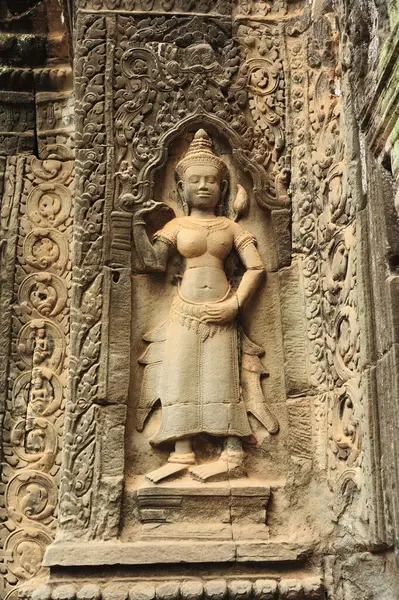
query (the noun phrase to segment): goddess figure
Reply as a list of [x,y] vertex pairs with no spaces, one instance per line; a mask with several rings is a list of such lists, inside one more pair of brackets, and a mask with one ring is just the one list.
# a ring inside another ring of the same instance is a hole
[[[179,191],[189,210],[188,216],[174,218],[155,234],[152,245],[146,234],[145,216],[152,208],[144,208],[134,215],[135,244],[154,269],[165,271],[170,254],[177,251],[185,260],[185,271],[172,304],[168,320],[144,337],[149,344],[139,360],[145,367],[140,401],[137,413],[137,428],[141,431],[153,405],[159,400],[162,408],[161,426],[150,443],[155,445],[173,441],[174,447],[166,465],[145,476],[156,483],[165,478],[188,470],[191,476],[201,481],[230,476],[241,476],[245,473],[242,440],[252,434],[247,412],[251,412],[272,434],[278,431],[277,421],[265,404],[260,384],[260,377],[263,371],[259,357],[264,351],[249,340],[238,327],[238,316],[262,281],[265,271],[257,249],[255,237],[230,218],[215,215],[217,208],[227,188],[227,167],[224,161],[214,154],[209,136],[202,128],[196,134],[186,154],[176,167]],[[224,439],[224,450],[216,461],[197,465],[192,443],[194,436],[203,433]],[[246,269],[236,291],[231,288],[223,265],[234,247]]]

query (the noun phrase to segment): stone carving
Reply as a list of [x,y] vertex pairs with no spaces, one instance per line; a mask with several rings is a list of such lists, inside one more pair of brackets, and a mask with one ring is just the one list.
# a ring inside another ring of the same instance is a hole
[[[48,158],[44,160],[40,160],[33,155],[30,166],[34,177],[39,181],[47,182],[56,179],[58,183],[66,184],[64,182],[70,182],[73,169],[73,161],[61,160],[58,158]],[[69,158],[63,154],[65,154],[65,150],[61,145],[57,150],[57,155],[64,159]],[[62,187],[64,194],[66,188]],[[51,149],[50,152],[52,154]]]
[[230,14],[231,10],[231,0],[218,0],[214,1],[208,0],[201,0],[197,3],[192,0],[97,0],[80,0],[80,5],[84,8],[100,9],[104,8],[143,12],[177,12],[190,13],[215,16],[222,16]]
[[90,522],[93,487],[96,425],[97,413],[93,405],[99,393],[99,371],[103,298],[103,219],[106,165],[104,97],[105,99],[104,74],[106,54],[106,22],[104,17],[91,13],[78,22],[76,53],[79,57],[74,75],[76,87],[75,123],[76,129],[76,166],[77,178],[76,201],[76,226],[74,230],[74,267],[71,303],[76,316],[71,336],[69,365],[70,395],[69,409],[66,416],[59,514],[59,526],[63,533],[71,531],[73,538],[87,531]]
[[334,363],[338,375],[343,381],[354,375],[356,371],[356,361],[359,357],[359,334],[356,314],[352,307],[344,307],[337,312],[334,325],[336,344],[335,342]]
[[27,201],[27,209],[28,215],[31,221],[42,227],[56,227],[65,221],[70,214],[71,204],[70,192],[66,187],[59,183],[43,183],[32,189]]
[[26,237],[24,245],[24,254],[27,262],[35,269],[40,269],[53,271],[58,274],[62,274],[68,261],[68,248],[67,241],[57,230],[48,228],[36,228]]
[[10,508],[10,512],[15,519],[19,521],[24,518],[41,521],[47,524],[52,519],[57,500],[57,489],[53,481],[48,475],[34,471],[23,470],[22,472],[16,474],[10,481],[7,487],[6,496],[6,502]]
[[28,365],[33,364],[34,367],[41,366],[57,371],[62,368],[65,351],[65,344],[62,333],[56,325],[48,320],[34,319],[22,328],[19,335],[18,346],[22,359]]
[[361,442],[359,402],[359,392],[353,384],[351,385],[346,385],[336,397],[333,406],[331,407],[330,424],[331,428],[330,432],[331,448],[339,461],[344,461],[350,466],[354,464],[359,454],[361,447]]
[[[115,58],[115,78],[117,90],[114,96],[115,111],[117,179],[115,191],[115,205],[116,209],[133,210],[153,196],[154,174],[166,160],[165,140],[178,133],[186,122],[203,114],[209,122],[228,129],[236,160],[246,172],[250,173],[254,183],[253,191],[258,204],[272,209],[288,206],[287,179],[283,154],[285,147],[284,122],[284,78],[278,43],[274,45],[269,57],[264,56],[268,49],[260,44],[259,57],[253,58],[248,50],[248,60],[241,63],[239,47],[230,34],[230,24],[222,19],[209,20],[186,16],[182,19],[159,17],[152,20],[118,16],[118,45]],[[155,52],[153,44],[161,41],[166,44],[160,53]],[[251,111],[251,117],[246,116],[248,105]]]
[[99,584],[75,580],[72,585],[54,581],[49,584],[43,584],[28,593],[27,600],[75,600],[104,600],[117,594],[120,598],[132,600],[138,598],[167,600],[173,597],[186,600],[202,598],[209,600],[228,600],[247,599],[252,597],[261,598],[265,600],[280,600],[284,599],[295,600],[324,600],[326,591],[325,583],[321,575],[315,572],[299,579],[284,577],[278,579],[272,578],[254,579],[250,577],[246,578],[210,578],[188,577],[184,579],[154,580],[137,580],[132,583],[121,580],[116,580]]
[[19,304],[26,309],[29,314],[33,314],[37,313],[37,316],[49,317],[53,317],[59,314],[65,308],[67,301],[67,290],[62,279],[51,273],[42,272],[29,275],[22,283],[19,289],[18,294]]
[[57,376],[50,369],[43,367],[41,368],[35,367],[31,373],[26,372],[16,378],[13,389],[12,398],[12,414],[16,416],[21,416],[27,413],[32,413],[38,416],[45,416],[53,413],[59,408],[62,397],[62,386]]
[[[1,544],[4,552],[4,574],[5,588],[12,598],[13,590],[20,583],[45,574],[42,564],[45,548],[53,539],[56,521],[64,401],[65,363],[68,347],[68,319],[70,284],[70,273],[64,271],[69,263],[73,178],[73,163],[61,160],[28,157],[18,168],[22,184],[16,196],[18,210],[14,217],[18,224],[18,236],[16,240],[14,283],[12,290],[12,348],[9,377],[9,389],[6,398],[7,412],[3,425],[2,508],[5,520]],[[3,227],[8,225],[3,215]]]
[[[395,490],[395,449],[391,434],[378,444],[397,407],[390,396],[379,393],[393,378],[396,346],[381,324],[389,320],[367,294],[369,272],[387,269],[394,306],[395,240],[389,242],[389,261],[381,223],[369,206],[383,207],[374,186],[361,190],[358,139],[352,113],[347,60],[338,39],[348,17],[337,25],[338,3],[249,0],[65,0],[62,11],[74,32],[76,106],[70,91],[72,71],[52,55],[51,64],[38,68],[3,69],[23,91],[0,93],[3,154],[37,152],[37,157],[1,159],[6,187],[1,216],[1,324],[0,389],[5,411],[2,428],[0,596],[10,600],[155,600],[249,600],[323,598],[327,592],[310,559],[312,550],[326,571],[336,559],[337,595],[326,575],[330,599],[339,600],[355,590],[346,570],[338,572],[343,548],[363,552],[352,568],[368,561],[364,551],[373,543],[385,556],[391,533],[371,536],[373,518],[381,530],[394,517],[381,515],[372,502],[386,489]],[[179,163],[180,183],[175,187],[172,173],[189,135],[202,126],[214,137],[213,154],[203,131],[196,139],[211,163]],[[205,219],[199,219],[193,171],[218,205]],[[51,18],[58,0],[31,1],[23,21],[30,22],[30,13]],[[76,124],[78,204],[73,212],[73,120]],[[54,535],[57,518],[61,530],[45,561],[55,572],[44,583],[43,553]],[[260,284],[262,266],[252,237],[239,229],[245,220],[269,273],[267,285]],[[89,576],[71,569],[71,563],[93,560]],[[216,484],[209,480],[243,475],[247,466],[250,479]],[[181,275],[176,265],[183,256],[187,266],[177,294],[171,295]],[[370,184],[370,157],[364,148],[363,180]],[[170,207],[179,206],[178,188],[186,215],[175,218]],[[205,558],[218,563],[216,568],[187,565]],[[176,484],[165,480],[188,471],[198,483],[186,477]],[[375,119],[360,115],[361,122],[377,133]],[[51,48],[66,43],[51,28]],[[175,563],[170,575],[154,564]],[[375,239],[381,240],[381,251],[374,265]],[[146,447],[150,430],[158,450]],[[353,48],[353,58],[365,55],[365,48]],[[99,580],[96,575],[106,561],[108,567]],[[192,405],[199,409],[189,425]],[[349,5],[344,12],[362,16]],[[73,216],[74,252],[70,252]],[[242,306],[253,292],[251,307]],[[199,268],[202,281],[192,283]],[[279,422],[267,406],[271,400]],[[378,284],[369,285],[378,299]],[[363,259],[368,241],[372,252]]]
[[[264,271],[254,237],[233,221],[215,213],[223,200],[227,185],[225,163],[212,152],[210,139],[204,130],[198,130],[186,154],[176,167],[179,178],[178,186],[187,216],[173,219],[155,235],[153,245],[149,246],[144,228],[145,217],[154,210],[154,206],[136,211],[133,221],[136,246],[143,252],[149,268],[153,270],[165,270],[170,250],[177,250],[186,260],[186,269],[167,322],[145,336],[145,340],[150,344],[139,360],[146,366],[140,403],[138,410],[138,426],[140,430],[154,403],[160,399],[162,406],[162,424],[152,443],[175,442],[175,448],[167,465],[146,476],[156,482],[196,465],[191,439],[203,432],[226,439],[224,451],[216,461],[189,468],[190,475],[203,481],[226,475],[242,474],[244,457],[240,438],[251,436],[251,429],[246,413],[251,412],[271,434],[278,431],[277,421],[265,404],[259,380],[263,370],[259,358],[263,352],[242,333],[238,339],[236,318],[260,284]],[[224,272],[224,263],[234,246],[247,270],[237,290],[232,291]],[[242,376],[239,365],[239,347],[240,343],[242,355]]]
[[5,548],[9,556],[6,560],[6,565],[10,572],[19,579],[23,580],[27,580],[38,575],[42,570],[42,562],[45,548],[51,541],[51,537],[43,531],[37,529],[25,528],[27,529],[17,531],[9,536],[6,541]]

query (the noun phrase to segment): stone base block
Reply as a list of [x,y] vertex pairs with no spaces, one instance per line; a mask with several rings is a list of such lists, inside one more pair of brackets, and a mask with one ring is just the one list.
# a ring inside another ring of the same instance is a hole
[[236,541],[230,540],[206,541],[190,540],[182,541],[162,540],[157,541],[126,543],[120,541],[96,542],[55,542],[48,547],[46,551],[43,564],[47,567],[100,567],[120,565],[142,565],[175,564],[265,562],[276,563],[301,561],[308,557],[311,550],[310,545],[292,543],[280,541]]
[[137,504],[139,519],[141,523],[140,539],[144,541],[156,538],[183,540],[187,539],[210,540],[254,539],[268,539],[269,533],[266,525],[267,513],[267,506],[270,496],[270,488],[262,486],[250,486],[246,480],[246,485],[226,481],[218,484],[206,484],[176,485],[172,487],[163,487],[145,484],[134,492],[132,502]]

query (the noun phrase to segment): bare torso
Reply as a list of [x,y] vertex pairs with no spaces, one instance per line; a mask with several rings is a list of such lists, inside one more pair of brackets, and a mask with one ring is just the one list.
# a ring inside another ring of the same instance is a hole
[[185,299],[194,302],[213,302],[224,299],[229,290],[229,283],[224,271],[224,261],[232,250],[234,238],[228,218],[216,217],[210,220],[204,220],[203,224],[196,220],[186,217],[177,236],[177,248],[179,252],[186,260],[186,269],[181,283],[180,292]]
[[180,288],[180,292],[183,298],[192,302],[214,302],[224,298],[229,289],[229,284],[223,270],[213,267],[195,267],[193,268],[187,268],[183,277]]

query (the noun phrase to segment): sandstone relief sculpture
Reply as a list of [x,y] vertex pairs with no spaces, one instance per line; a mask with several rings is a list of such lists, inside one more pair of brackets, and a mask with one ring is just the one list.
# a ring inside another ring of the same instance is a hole
[[[263,354],[263,349],[250,341],[239,326],[239,315],[264,279],[264,268],[256,246],[256,238],[234,220],[219,214],[228,187],[226,163],[213,153],[211,141],[206,131],[199,129],[186,153],[177,165],[178,185],[186,216],[174,218],[156,233],[152,245],[146,231],[146,217],[161,204],[152,204],[136,212],[134,218],[135,242],[151,271],[165,271],[169,259],[175,250],[185,259],[185,271],[172,304],[168,320],[146,335],[144,339],[149,344],[138,360],[145,366],[141,396],[137,413],[137,428],[141,431],[152,408],[159,399],[162,407],[162,420],[159,430],[150,442],[155,445],[173,441],[174,447],[167,464],[145,476],[155,483],[187,470],[194,479],[204,482],[212,479],[241,476],[245,473],[242,439],[252,436],[248,413],[254,415],[271,434],[278,432],[278,422],[266,404],[259,379],[265,372],[259,357]],[[223,450],[216,460],[197,465],[193,447],[193,437],[205,432],[217,439],[223,439]],[[225,271],[225,261],[234,248],[246,270],[236,290],[232,289]],[[238,216],[242,213],[247,193],[239,186],[234,208]]]

